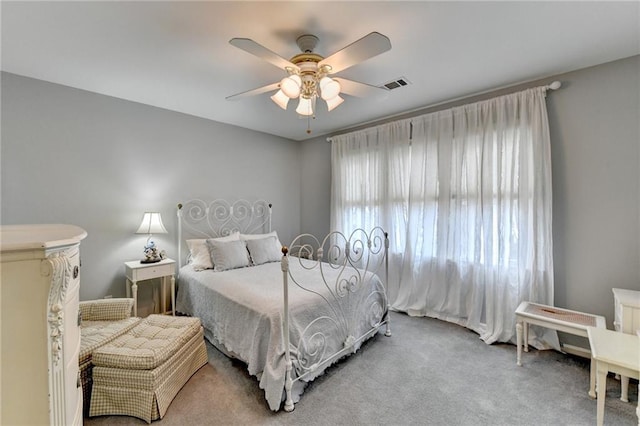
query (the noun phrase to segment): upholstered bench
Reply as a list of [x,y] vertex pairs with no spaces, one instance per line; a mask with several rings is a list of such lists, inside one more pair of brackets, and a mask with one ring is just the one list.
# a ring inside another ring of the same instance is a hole
[[199,318],[158,315],[150,315],[126,333],[93,352],[93,386],[89,416],[110,415],[127,415],[137,417],[148,422],[162,418],[171,402],[190,377],[201,367],[207,363],[207,355],[202,327]]
[[81,319],[80,330],[81,334],[79,358],[79,365],[83,396],[83,414],[88,417],[92,388],[92,354],[98,348],[124,334],[140,322],[140,318],[131,317],[134,298],[116,298],[114,299],[101,299],[89,301],[83,301],[79,303]]

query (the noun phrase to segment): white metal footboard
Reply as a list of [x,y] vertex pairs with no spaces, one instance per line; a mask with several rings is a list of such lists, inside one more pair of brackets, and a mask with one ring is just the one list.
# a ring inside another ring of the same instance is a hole
[[[357,229],[348,236],[340,232],[332,232],[321,242],[309,233],[297,236],[289,247],[283,247],[281,265],[283,276],[284,304],[283,317],[286,372],[285,383],[286,396],[284,410],[293,411],[292,386],[295,381],[311,379],[320,371],[341,358],[356,352],[362,342],[376,334],[382,325],[386,326],[385,336],[391,336],[388,313],[389,309],[385,285],[388,280],[388,234],[379,226],[367,233],[364,229]],[[290,284],[317,295],[329,308],[330,315],[323,315],[311,321],[291,345],[289,294]],[[321,292],[307,288],[289,267],[289,262],[299,262],[305,270],[317,269],[322,277],[326,290]],[[329,334],[340,339],[343,347],[328,349]],[[383,282],[379,275],[385,277]]]

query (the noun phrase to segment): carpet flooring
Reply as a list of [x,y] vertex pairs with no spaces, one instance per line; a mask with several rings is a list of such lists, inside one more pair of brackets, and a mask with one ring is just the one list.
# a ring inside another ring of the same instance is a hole
[[[516,347],[509,344],[486,345],[475,333],[454,324],[428,318],[415,318],[399,313],[391,313],[392,337],[386,337],[381,333],[366,343],[357,353],[328,369],[327,373],[310,384],[292,413],[270,411],[256,379],[248,374],[243,363],[228,358],[207,343],[209,362],[194,375],[175,398],[163,419],[152,423],[159,426],[190,425],[468,425],[596,425],[596,401],[588,397],[589,377],[589,362],[585,359],[553,351],[532,351],[523,354],[523,367],[516,366]],[[620,402],[620,382],[610,375],[608,379],[605,412],[605,425],[628,426],[639,424],[635,412],[638,395],[637,381],[631,380],[629,390],[629,403]],[[125,416],[103,416],[84,420],[84,425],[144,425],[145,421]]]

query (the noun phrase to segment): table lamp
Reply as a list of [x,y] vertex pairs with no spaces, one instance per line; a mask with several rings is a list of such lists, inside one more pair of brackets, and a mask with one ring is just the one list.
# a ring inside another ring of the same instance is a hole
[[155,244],[151,239],[152,234],[157,234],[168,233],[162,222],[161,215],[159,212],[145,212],[140,226],[136,232],[136,234],[148,234],[146,245],[144,247],[145,258],[140,261],[142,263],[153,263],[161,261],[165,257],[164,252],[160,252]]

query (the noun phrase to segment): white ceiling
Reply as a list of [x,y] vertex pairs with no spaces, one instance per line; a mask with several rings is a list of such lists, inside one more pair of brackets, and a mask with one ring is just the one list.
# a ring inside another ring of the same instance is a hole
[[[447,100],[640,54],[640,2],[398,2],[306,2],[183,2],[119,1],[23,2],[2,1],[2,71],[18,74],[227,123],[296,140],[302,140]],[[274,105],[267,94],[230,102],[224,97],[279,81],[285,74],[274,66],[228,44],[232,37],[250,38],[288,59],[299,52],[295,39],[305,33],[315,34],[320,40],[316,52],[326,57],[374,30],[390,38],[393,49],[337,74],[342,77],[377,86],[403,76],[412,84],[386,93],[382,98],[358,98],[345,96],[345,102],[329,114],[321,108],[312,124],[312,135],[306,135],[307,121],[298,118],[293,101],[286,112]]]

